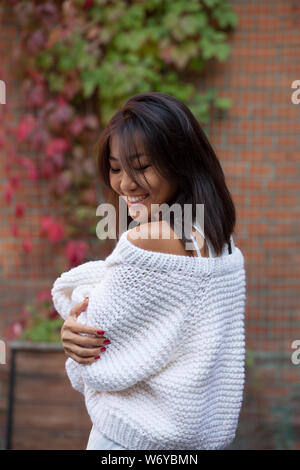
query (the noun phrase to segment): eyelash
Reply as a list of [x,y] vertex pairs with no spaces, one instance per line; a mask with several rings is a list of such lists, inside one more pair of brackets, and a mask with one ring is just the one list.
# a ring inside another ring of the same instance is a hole
[[[142,171],[149,167],[151,165],[148,165],[139,169],[136,169],[136,171]],[[116,173],[121,170],[117,169],[112,169],[111,167],[111,171],[114,173]]]

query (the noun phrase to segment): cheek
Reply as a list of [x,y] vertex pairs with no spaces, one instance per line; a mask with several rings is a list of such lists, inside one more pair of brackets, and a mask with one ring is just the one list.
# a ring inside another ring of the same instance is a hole
[[163,185],[166,184],[164,180],[153,171],[149,171],[149,172],[145,174],[145,176],[151,189],[151,191],[155,192],[159,192],[163,191]]
[[170,188],[170,184],[169,181],[166,180],[160,176],[161,177],[154,176],[152,183],[153,189],[154,187],[156,191],[162,195],[162,194],[166,194],[169,193]]

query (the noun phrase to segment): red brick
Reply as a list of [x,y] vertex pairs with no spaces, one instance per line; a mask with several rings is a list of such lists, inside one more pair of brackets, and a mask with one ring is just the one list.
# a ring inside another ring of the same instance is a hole
[[263,177],[266,176],[270,176],[273,172],[273,168],[269,165],[257,165],[251,164],[250,173],[251,175],[255,176],[259,176]]

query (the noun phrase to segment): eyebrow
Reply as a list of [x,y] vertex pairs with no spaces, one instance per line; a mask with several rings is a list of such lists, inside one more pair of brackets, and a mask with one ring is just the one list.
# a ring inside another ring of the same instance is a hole
[[[137,153],[129,156],[130,159],[134,159],[140,156],[144,156],[144,154],[142,153]],[[109,156],[109,159],[114,160],[118,160],[118,159],[112,156]]]

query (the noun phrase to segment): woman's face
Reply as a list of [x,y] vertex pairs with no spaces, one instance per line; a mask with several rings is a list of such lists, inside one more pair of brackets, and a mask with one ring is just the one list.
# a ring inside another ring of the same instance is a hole
[[[132,158],[132,167],[137,170],[141,174],[139,179],[143,182],[144,187],[137,185],[125,171],[121,164],[119,148],[122,144],[117,136],[112,136],[110,143],[110,185],[115,192],[124,199],[128,207],[129,215],[135,220],[139,222],[151,221],[151,205],[167,203],[174,197],[178,189],[178,184],[166,179],[157,172],[152,164],[150,157],[144,154],[139,157],[142,170],[139,170],[139,158]],[[136,203],[128,201],[128,197],[137,197],[137,196],[145,198]],[[143,174],[148,183],[148,188],[144,180]],[[143,148],[138,146],[138,151]]]

